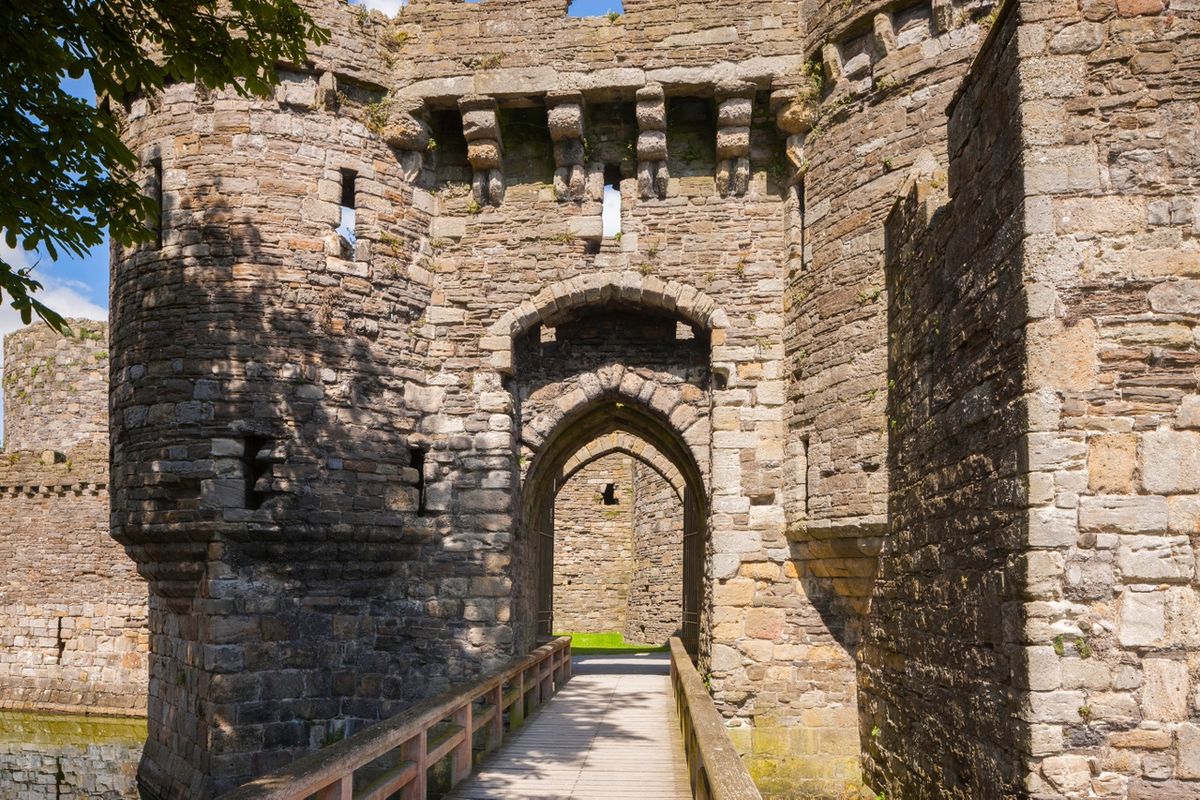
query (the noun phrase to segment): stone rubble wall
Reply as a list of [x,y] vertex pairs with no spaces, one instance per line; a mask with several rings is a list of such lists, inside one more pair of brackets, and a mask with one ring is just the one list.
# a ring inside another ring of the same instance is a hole
[[[176,84],[155,99],[133,98],[125,122],[127,140],[144,160],[163,160],[164,247],[114,248],[112,273],[113,357],[113,530],[151,583],[150,731],[141,777],[163,796],[218,793],[364,723],[378,719],[512,655],[506,643],[472,638],[472,631],[502,627],[508,612],[494,602],[508,592],[503,545],[468,551],[455,543],[507,529],[505,521],[449,524],[448,496],[441,474],[451,445],[471,451],[472,435],[435,442],[415,436],[417,421],[438,391],[427,387],[423,365],[432,340],[420,334],[419,307],[429,301],[427,235],[433,198],[408,184],[404,164],[359,121],[330,113],[315,81],[308,94],[290,86],[275,100],[247,99]],[[336,236],[343,168],[357,171],[358,243],[349,249]],[[424,449],[428,515],[418,516],[420,493],[411,449]]]
[[659,645],[666,644],[668,639],[679,634],[682,626],[684,511],[682,501],[674,487],[654,469],[640,462],[633,462],[633,547],[627,617],[624,627],[624,637],[627,641]]
[[[869,637],[866,709],[881,733],[868,754],[868,777],[887,792],[914,793],[964,777],[1033,797],[1189,798],[1200,792],[1194,717],[1195,523],[1195,458],[1200,446],[1188,408],[1196,404],[1197,303],[1188,288],[1196,269],[1195,59],[1200,29],[1195,8],[1157,3],[1071,5],[1029,2],[1007,5],[952,112],[949,206],[939,210],[937,179],[916,188],[889,226],[895,329],[892,414],[897,426],[892,502],[896,547],[882,560]],[[952,602],[919,643],[888,620],[922,620],[931,596]],[[907,700],[914,673],[926,683],[942,674],[949,691],[925,710]],[[943,580],[948,565],[985,568],[960,583],[967,596]],[[927,440],[965,444],[969,453],[935,452],[921,445]],[[948,726],[941,747],[907,728],[915,718],[917,732]],[[921,591],[908,613],[895,606],[906,584]],[[961,686],[991,671],[987,685],[961,695]],[[977,342],[989,344],[992,361],[970,353]],[[933,301],[950,293],[955,298],[944,310]],[[954,647],[928,644],[949,635]],[[988,330],[981,339],[965,323]]]
[[861,730],[870,732],[864,762],[868,785],[890,797],[1001,798],[1021,795],[1024,783],[1020,696],[1027,685],[1017,645],[1021,622],[1025,482],[1021,464],[1024,441],[1023,369],[1021,143],[1015,14],[1002,16],[991,46],[975,66],[950,120],[951,171],[916,179],[889,218],[887,262],[889,317],[889,456],[891,529],[879,561],[860,651]]
[[1030,724],[1027,788],[1033,798],[1072,796],[1155,798],[1200,796],[1200,673],[1198,667],[1200,592],[1197,540],[1200,527],[1200,250],[1195,224],[1200,215],[1200,7],[1191,1],[1067,5],[1045,2],[1022,3],[1019,28],[1021,104],[1027,163],[1041,165],[1025,175],[1025,292],[1028,308],[1026,385],[1029,425],[1025,458],[1029,499],[1023,645],[1030,690],[1021,714]]
[[107,324],[93,320],[70,319],[70,334],[60,335],[41,322],[25,328],[18,334],[4,337],[4,448],[7,453],[52,451],[65,452],[77,444],[107,439],[107,379],[108,351]]
[[[857,696],[867,614],[877,589],[877,557],[888,531],[888,289],[885,278],[885,219],[907,179],[946,165],[947,119],[945,111],[982,41],[990,2],[889,4],[827,2],[809,17],[806,45],[808,70],[797,78],[799,97],[812,96],[778,118],[788,128],[787,164],[798,184],[788,199],[787,282],[784,294],[788,429],[784,464],[788,558],[781,564],[747,564],[722,588],[731,602],[752,610],[761,637],[775,639],[775,659],[803,663],[812,676],[797,691],[780,693],[775,708],[756,717],[754,751],[772,753],[754,766],[757,783],[771,793],[836,794],[858,780],[860,755],[871,743]],[[742,645],[745,660],[758,663],[767,647],[751,638]],[[777,639],[781,616],[788,636]]]
[[[942,461],[977,445],[999,459],[1009,439],[983,440],[987,425],[1008,425],[1007,411],[930,407],[924,417],[964,431],[962,442],[921,442],[911,456],[938,462],[928,475],[888,457],[891,436],[886,216],[908,180],[952,165],[1002,177],[985,146],[961,158],[944,112],[994,25],[993,3],[628,0],[625,15],[567,18],[565,0],[412,0],[394,21],[341,3],[311,1],[318,20],[335,32],[307,64],[289,66],[274,99],[247,99],[182,84],[121,103],[126,139],[144,159],[162,159],[166,238],[161,251],[113,249],[113,516],[115,531],[152,584],[151,732],[142,777],[165,796],[210,795],[527,649],[535,640],[539,565],[533,560],[543,454],[581,446],[620,423],[662,437],[706,512],[699,660],[738,746],[768,794],[834,797],[858,790],[861,754],[876,780],[887,763],[903,786],[931,786],[934,774],[976,787],[1025,781],[1005,705],[972,711],[972,697],[993,697],[1017,684],[1005,671],[1024,655],[987,645],[1006,641],[983,602],[1019,591],[1027,559],[998,587],[994,560],[1021,543],[1011,535],[1012,493],[941,530],[924,550],[911,537],[942,510],[922,505],[913,482],[941,477],[934,495],[952,504],[971,498],[979,464]],[[1128,54],[1131,76],[1113,78],[1113,93],[1137,76],[1187,76],[1191,0],[1085,4]],[[1146,347],[1150,387],[1179,408],[1144,432],[1139,399],[1121,452],[1189,443],[1180,366],[1187,319],[1115,339],[1106,359]],[[929,390],[1008,399],[1013,386],[981,375],[1023,368],[1009,349],[953,341],[965,373]],[[1153,170],[1158,135],[1105,150],[1114,180],[1149,169],[1163,185],[1184,181],[1190,141],[1174,138]],[[1186,203],[1146,201],[1147,264],[1191,251]],[[1126,56],[1043,63],[1018,53],[1030,83],[1067,86],[1083,104],[1082,74],[1103,75]],[[1184,100],[1139,93],[1111,130],[1133,131],[1156,113],[1191,131]],[[957,331],[990,334],[972,272],[964,285],[913,287],[919,298],[965,297]],[[877,615],[873,603],[911,613],[917,630],[948,630],[971,645],[950,659]],[[929,719],[928,685],[959,727],[926,746],[902,735],[904,718]],[[1094,154],[1052,148],[1032,171],[1066,177],[1066,194],[1099,191],[1071,171]],[[343,170],[354,170],[357,188],[357,246],[338,240]],[[601,237],[601,194],[614,180],[622,197],[622,237]],[[1084,496],[1078,473],[1052,501],[1036,501],[1050,518]],[[915,358],[935,319],[904,321],[908,349],[892,358]],[[1143,484],[1172,509],[1186,509],[1189,484]],[[1049,51],[1089,46],[1094,29],[1075,29]],[[1162,309],[1190,295],[1174,281],[1151,298]],[[1104,292],[1060,291],[1054,314]],[[1061,247],[1102,247],[1080,231],[1064,232]],[[987,118],[974,139],[1000,135],[1008,121]],[[1181,662],[1164,650],[1154,668],[1175,675]],[[889,503],[912,525],[888,531]],[[964,229],[963,242],[992,233],[982,222]],[[1039,131],[1036,103],[1022,112],[1029,131]],[[1089,129],[1099,105],[1071,112]]]
[[58,800],[62,798],[86,798],[90,800],[136,800],[140,797],[136,780],[138,759],[146,729],[144,721],[106,718],[0,712],[0,797],[15,800]]
[[[554,628],[556,632],[609,632],[625,630],[633,565],[634,513],[634,471],[631,456],[613,453],[581,468],[560,490],[555,501],[554,560]],[[616,505],[604,505],[602,494],[609,483],[615,486]]]
[[0,455],[0,494],[5,512],[0,534],[0,709],[30,709],[134,715],[145,714],[149,638],[147,630],[146,585],[119,544],[109,537],[107,402],[107,325],[97,322],[71,319],[72,335],[61,336],[39,323],[6,336],[4,377],[6,448]]

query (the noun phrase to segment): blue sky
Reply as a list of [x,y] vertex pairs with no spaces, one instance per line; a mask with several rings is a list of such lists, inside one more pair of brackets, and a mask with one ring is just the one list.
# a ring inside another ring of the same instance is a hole
[[[605,14],[611,11],[622,11],[621,0],[572,0],[568,13],[574,16],[596,16]],[[393,17],[407,0],[351,0],[351,2],[381,11]],[[468,2],[479,2],[479,0],[464,0]]]

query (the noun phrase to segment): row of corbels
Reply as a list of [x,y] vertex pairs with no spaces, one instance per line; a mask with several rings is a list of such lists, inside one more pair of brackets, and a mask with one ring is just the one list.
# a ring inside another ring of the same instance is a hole
[[[750,174],[750,130],[756,86],[751,82],[731,81],[717,84],[716,183],[721,196],[742,196],[748,189]],[[472,195],[477,204],[499,206],[503,200],[506,186],[501,168],[503,149],[495,97],[471,94],[459,100],[468,159],[473,171]],[[546,95],[549,129],[554,148],[555,165],[554,188],[559,200],[580,202],[587,196],[584,98],[579,91],[552,91]],[[639,130],[637,141],[637,187],[642,199],[665,198],[668,184],[666,95],[662,86],[655,84],[637,90],[636,114]],[[770,98],[779,129],[787,136],[786,151],[791,170],[790,183],[799,183],[806,168],[804,139],[816,120],[819,89],[807,85],[774,92]],[[417,101],[409,107],[393,109],[381,133],[388,145],[399,150],[425,151],[431,136],[421,117],[421,104]]]

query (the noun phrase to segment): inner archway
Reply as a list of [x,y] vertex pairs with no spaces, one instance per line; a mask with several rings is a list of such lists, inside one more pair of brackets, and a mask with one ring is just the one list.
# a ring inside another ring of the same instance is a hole
[[[619,624],[627,639],[661,645],[667,636],[679,634],[691,653],[699,652],[705,597],[706,507],[704,483],[690,448],[670,423],[638,400],[614,394],[597,399],[560,419],[534,457],[524,480],[522,512],[528,569],[526,585],[535,589],[528,599],[536,618],[536,636],[548,636],[568,625],[600,625],[601,612]],[[591,581],[581,590],[565,581],[586,576]],[[600,608],[590,615],[584,605],[590,598]],[[584,572],[589,557],[596,560],[596,570]],[[589,512],[595,522],[586,527]]]
[[614,433],[590,443],[568,461],[555,498],[552,626],[557,633],[620,634],[625,642],[659,646],[683,632],[683,487],[681,475],[653,447],[625,433]]

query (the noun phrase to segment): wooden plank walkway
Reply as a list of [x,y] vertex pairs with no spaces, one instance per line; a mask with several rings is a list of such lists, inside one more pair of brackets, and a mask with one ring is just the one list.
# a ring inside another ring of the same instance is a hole
[[483,763],[478,773],[455,788],[446,800],[567,800],[595,800],[625,797],[664,800],[691,800],[687,769],[668,674],[669,658],[665,653],[630,656],[582,656],[573,658],[573,677],[559,693]]

